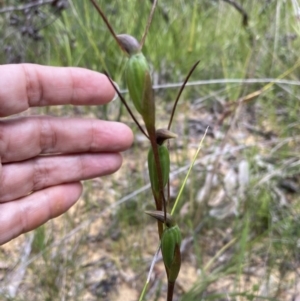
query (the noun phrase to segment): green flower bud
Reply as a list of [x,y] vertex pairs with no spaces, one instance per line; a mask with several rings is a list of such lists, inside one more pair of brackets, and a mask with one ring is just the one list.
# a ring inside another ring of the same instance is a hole
[[168,275],[168,280],[171,282],[175,282],[178,276],[180,270],[181,262],[180,246],[182,238],[181,237],[181,233],[178,225],[176,225],[171,227],[164,230],[161,240],[161,247],[163,259],[165,265],[167,269]]
[[140,50],[140,45],[137,40],[133,37],[127,34],[123,34],[117,36],[119,42],[124,51],[129,55],[129,59],[126,66],[125,71],[125,75],[126,81],[130,96],[136,109],[142,116],[149,134],[150,135],[149,131],[153,134],[155,127],[155,111],[154,96],[152,88],[152,83],[150,74],[150,70],[146,59]]
[[[168,182],[169,178],[170,166],[170,161],[169,152],[167,147],[163,145],[158,145],[159,160],[160,160],[162,175],[163,184],[163,188],[165,187]],[[159,186],[157,169],[156,167],[154,155],[152,147],[149,149],[148,156],[148,167],[151,186],[154,192],[158,194],[159,192]]]
[[138,42],[135,38],[131,36],[126,34],[116,36],[123,48],[130,56],[126,66],[125,73],[126,81],[130,96],[131,97],[135,107],[139,113],[143,116],[145,112],[143,110],[143,103],[142,105],[143,95],[145,90],[146,74],[149,73],[149,67],[146,59],[140,50],[140,46]]
[[172,216],[167,213],[165,215],[163,211],[145,211],[145,213],[155,218],[159,221],[164,222],[166,227],[162,235],[161,242],[161,247],[163,260],[165,265],[169,282],[175,283],[179,273],[181,264],[181,256],[180,247],[182,238],[180,230],[178,226],[174,221]]
[[146,81],[146,73],[149,73],[149,69],[147,61],[143,54],[141,52],[131,56],[128,61],[126,66],[125,73],[128,90],[133,102],[135,107],[139,113],[143,116],[146,112],[144,112],[143,103],[143,98],[144,90],[146,89],[145,85]]

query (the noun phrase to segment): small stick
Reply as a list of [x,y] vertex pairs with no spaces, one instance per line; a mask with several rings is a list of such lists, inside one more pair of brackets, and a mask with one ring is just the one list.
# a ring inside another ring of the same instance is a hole
[[200,61],[199,59],[192,67],[189,72],[184,81],[180,89],[174,104],[171,115],[170,120],[168,125],[168,129],[169,131],[173,120],[173,119],[177,105],[178,102],[181,95],[183,91],[185,86],[193,72],[199,63]]
[[147,23],[144,33],[144,34],[140,43],[140,48],[141,50],[145,42],[146,37],[150,27],[154,13],[157,3],[158,0],[154,0],[153,3],[149,17]]
[[[27,10],[36,7],[44,5],[53,3],[53,0],[41,0],[39,1],[35,1],[31,3],[26,4],[18,6],[13,6],[5,7],[1,9],[0,10],[0,14],[9,12],[18,11]],[[3,2],[0,3],[3,5]]]
[[121,49],[126,53],[127,53],[123,46],[122,45],[117,37],[117,36],[114,31],[108,20],[98,4],[94,1],[96,0],[90,0],[97,11],[101,16],[107,27],[114,38]]
[[248,15],[244,8],[238,3],[232,0],[222,0],[225,2],[233,6],[236,10],[242,14],[243,18],[243,26],[248,26]]
[[121,94],[117,88],[114,83],[105,71],[104,73],[107,77],[110,82],[114,88],[119,97],[126,108],[128,112],[136,124],[139,128],[142,133],[149,139],[149,137],[144,130],[137,120],[129,107],[126,102],[126,101]]

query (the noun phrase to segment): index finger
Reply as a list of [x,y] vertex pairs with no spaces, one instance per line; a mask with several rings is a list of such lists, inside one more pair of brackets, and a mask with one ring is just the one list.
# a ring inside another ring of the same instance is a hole
[[115,93],[114,89],[105,75],[97,72],[81,68],[69,67],[53,67],[30,64],[19,64],[15,65],[4,65],[0,66],[0,117],[7,116],[21,112],[31,107],[69,104],[78,105],[97,105],[106,103],[113,99]]

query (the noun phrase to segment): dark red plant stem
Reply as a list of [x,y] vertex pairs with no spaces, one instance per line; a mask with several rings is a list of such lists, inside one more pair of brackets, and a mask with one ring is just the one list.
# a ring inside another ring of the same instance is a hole
[[168,286],[167,297],[167,301],[171,301],[173,300],[173,296],[174,290],[175,282],[169,282],[168,280]]
[[173,119],[178,102],[181,95],[183,91],[185,86],[193,72],[199,63],[200,61],[199,59],[192,67],[189,72],[184,81],[180,89],[174,104],[170,118],[170,120],[168,126],[168,130],[170,130]]
[[[145,84],[143,94],[143,105],[144,105],[142,114],[143,118],[149,137],[154,156],[155,166],[157,173],[159,189],[158,195],[155,191],[154,196],[157,206],[157,210],[162,210],[163,207],[166,217],[166,203],[164,195],[163,179],[162,174],[162,166],[160,160],[157,141],[155,121],[155,107],[154,94],[150,74],[146,71],[145,78]],[[161,237],[163,228],[161,224],[159,227],[159,235],[161,239]]]
[[144,34],[140,43],[140,50],[141,50],[145,42],[146,37],[149,29],[152,22],[152,20],[154,13],[157,3],[158,0],[154,0],[153,3],[149,17],[147,23],[144,33]]
[[[156,202],[156,209],[159,211],[164,211],[165,219],[166,221],[166,201],[164,195],[162,172],[161,164],[159,156],[158,147],[156,140],[156,133],[155,128],[154,126],[148,127],[146,125],[148,132],[152,149],[153,149],[153,153],[156,167],[157,171],[159,188],[159,198]],[[160,238],[161,238],[163,230],[162,223],[158,221],[159,225],[158,224]]]
[[149,140],[149,137],[144,130],[135,117],[131,110],[127,104],[126,100],[124,98],[117,88],[114,83],[105,71],[104,73],[107,77],[110,82],[114,88],[119,97],[126,108],[128,112],[140,130]]
[[126,53],[127,53],[126,51],[118,39],[113,29],[105,15],[98,4],[93,0],[90,0],[95,8],[102,18],[110,32],[114,38],[121,49]]

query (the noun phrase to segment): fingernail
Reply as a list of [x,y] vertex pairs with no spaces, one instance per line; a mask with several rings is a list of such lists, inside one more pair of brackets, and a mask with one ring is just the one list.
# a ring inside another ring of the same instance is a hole
[[[119,91],[120,91],[119,85],[115,82],[113,80],[114,87]],[[115,94],[112,100],[113,101],[117,99],[118,98],[118,94],[115,90]]]

